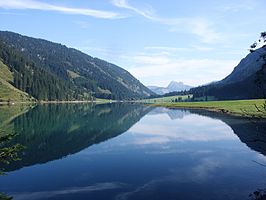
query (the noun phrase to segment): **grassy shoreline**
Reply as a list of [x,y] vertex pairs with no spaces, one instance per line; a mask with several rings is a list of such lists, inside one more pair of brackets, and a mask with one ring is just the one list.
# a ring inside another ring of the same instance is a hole
[[[215,101],[193,102],[168,102],[170,101],[162,102],[164,101],[158,102],[153,102],[129,101],[128,102],[140,103],[145,104],[151,106],[163,107],[172,108],[178,108],[199,109],[203,109],[217,112],[231,115],[236,116],[246,117],[253,118],[266,118],[266,110],[263,112],[258,112],[257,108],[263,109],[263,105],[265,105],[265,99],[256,99],[254,100],[237,100]],[[0,102],[0,106],[3,105],[10,105],[33,104],[57,104],[88,103],[94,103],[99,104],[103,103],[118,102],[114,100],[97,99],[93,101],[79,101],[81,100],[74,101],[38,101],[16,102]]]
[[258,99],[254,100],[239,100],[221,101],[217,101],[195,102],[168,102],[154,103],[148,104],[152,106],[157,106],[171,108],[180,108],[199,109],[203,109],[222,113],[231,115],[236,116],[255,118],[266,118],[266,111],[262,112],[258,112],[256,106],[261,109],[265,102],[265,100],[261,99]]
[[114,100],[102,99],[97,99],[92,101],[90,100],[72,100],[68,101],[64,100],[60,101],[14,101],[8,102],[6,101],[0,102],[0,106],[3,105],[13,105],[30,104],[67,104],[84,103],[97,103],[95,104],[102,103],[118,102]]

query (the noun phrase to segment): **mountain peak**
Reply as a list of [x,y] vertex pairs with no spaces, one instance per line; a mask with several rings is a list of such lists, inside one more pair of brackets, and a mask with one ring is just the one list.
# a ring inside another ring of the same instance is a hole
[[168,84],[167,88],[169,88],[169,89],[181,86],[184,86],[184,83],[182,82],[172,81]]
[[181,91],[188,90],[191,88],[192,88],[192,86],[186,85],[182,82],[175,81],[171,81],[168,85],[167,87],[148,86],[148,88],[154,92],[155,93],[161,95],[171,92],[177,92]]

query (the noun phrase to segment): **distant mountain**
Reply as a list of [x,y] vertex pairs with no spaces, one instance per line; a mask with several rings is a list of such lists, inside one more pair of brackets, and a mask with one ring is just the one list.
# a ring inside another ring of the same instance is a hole
[[188,90],[191,88],[192,88],[192,86],[186,85],[182,82],[171,81],[167,87],[148,86],[147,86],[150,90],[159,95],[161,95],[172,92],[177,92],[181,91]]
[[167,87],[169,90],[169,92],[181,91],[188,90],[191,88],[192,88],[192,86],[186,85],[182,82],[171,81]]
[[190,90],[194,97],[195,98],[207,96],[212,96],[216,99],[220,100],[231,99],[246,99],[261,98],[265,97],[266,93],[266,46],[264,46],[248,54],[245,58],[241,60],[239,64],[234,68],[233,72],[226,77],[220,81],[203,86],[194,88]]
[[147,88],[148,88],[153,92],[156,94],[161,95],[168,93],[170,91],[168,89],[164,87],[152,86],[147,86]]
[[116,99],[135,99],[149,96],[153,93],[128,72],[120,67],[100,59],[92,57],[75,49],[66,47],[66,46],[41,39],[37,39],[20,35],[16,33],[4,31],[0,31],[0,61],[7,66],[9,71],[11,71],[13,76],[11,84],[18,89],[39,100],[87,100],[94,97]]

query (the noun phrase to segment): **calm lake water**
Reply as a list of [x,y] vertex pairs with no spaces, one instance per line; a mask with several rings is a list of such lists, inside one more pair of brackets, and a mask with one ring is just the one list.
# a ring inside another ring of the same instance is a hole
[[19,143],[27,148],[20,153],[21,160],[3,166],[8,174],[0,177],[0,191],[12,196],[16,200],[37,200],[41,199],[58,200],[64,199],[105,200],[111,199],[118,200],[166,200],[185,199],[189,200],[200,199],[219,199],[223,200],[232,199],[250,199],[249,194],[266,188],[266,133],[265,122],[256,122],[200,110],[192,110],[157,108],[131,104],[106,104],[102,105],[80,104],[71,104],[67,105],[48,105],[38,106],[19,116],[4,120],[0,127],[7,132],[14,132],[19,134],[8,145]]

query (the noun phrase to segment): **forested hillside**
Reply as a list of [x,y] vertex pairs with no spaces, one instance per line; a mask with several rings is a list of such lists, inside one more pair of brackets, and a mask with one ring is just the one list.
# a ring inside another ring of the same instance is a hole
[[67,88],[61,80],[57,78],[53,75],[42,69],[37,67],[35,63],[27,58],[17,50],[0,41],[0,56],[3,63],[9,68],[13,75],[13,82],[11,82],[12,85],[21,91],[25,92],[37,99],[44,100],[53,100],[57,99],[60,100],[65,99],[68,94],[67,92]]
[[72,48],[59,44],[40,39],[31,38],[14,33],[0,31],[0,59],[12,72],[14,77],[14,81],[13,85],[20,90],[29,94],[39,100],[89,100],[95,97],[114,99],[135,99],[149,96],[153,93],[136,79],[129,72],[115,65],[100,59],[92,57]]
[[14,78],[12,73],[9,68],[5,65],[4,65],[2,61],[0,61],[0,102],[10,102],[11,100],[16,101],[22,102],[34,100],[31,96],[24,92],[23,92],[15,87],[14,86]]

